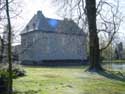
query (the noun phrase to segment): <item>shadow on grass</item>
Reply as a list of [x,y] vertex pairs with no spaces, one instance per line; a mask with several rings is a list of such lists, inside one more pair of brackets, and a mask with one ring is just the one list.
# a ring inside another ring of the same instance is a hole
[[102,72],[98,72],[98,74],[110,79],[117,80],[125,82],[125,75],[119,71],[100,71]]
[[88,67],[88,65],[76,66],[39,66],[27,65],[22,66],[28,68],[28,67],[31,68],[47,68],[56,69],[60,68],[61,69],[66,69],[64,68],[69,69],[86,69],[84,68]]
[[39,92],[40,91],[31,90],[27,90],[29,91],[22,91],[24,92],[18,91],[14,91],[13,94],[35,94]]

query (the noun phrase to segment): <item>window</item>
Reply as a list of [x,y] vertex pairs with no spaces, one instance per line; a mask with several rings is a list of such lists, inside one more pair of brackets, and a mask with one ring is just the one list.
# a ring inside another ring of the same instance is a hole
[[33,30],[37,29],[36,28],[36,24],[34,22],[33,24]]
[[29,30],[29,26],[27,24],[26,28],[27,32]]

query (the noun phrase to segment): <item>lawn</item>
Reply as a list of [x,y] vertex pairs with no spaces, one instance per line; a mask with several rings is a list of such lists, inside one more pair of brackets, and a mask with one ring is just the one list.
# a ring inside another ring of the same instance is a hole
[[110,59],[112,60],[104,60],[101,62],[106,63],[110,63],[108,62],[112,63],[121,64],[125,64],[125,60],[116,60]]
[[14,80],[14,89],[16,92],[16,94],[125,94],[125,81],[122,81],[114,79],[108,78],[99,74],[95,73],[93,73],[85,72],[85,68],[83,67],[66,67],[60,68],[34,67],[24,67],[27,73],[26,72],[26,76],[19,78]]

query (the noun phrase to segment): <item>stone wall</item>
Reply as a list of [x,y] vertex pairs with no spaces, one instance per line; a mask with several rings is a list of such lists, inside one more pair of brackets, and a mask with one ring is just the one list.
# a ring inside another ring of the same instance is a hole
[[35,31],[31,32],[21,35],[21,42],[22,50],[20,55],[20,59],[23,61],[34,61],[51,60],[81,60],[85,60],[86,58],[86,40],[84,35],[82,34],[68,34],[62,33],[46,32],[38,31]]

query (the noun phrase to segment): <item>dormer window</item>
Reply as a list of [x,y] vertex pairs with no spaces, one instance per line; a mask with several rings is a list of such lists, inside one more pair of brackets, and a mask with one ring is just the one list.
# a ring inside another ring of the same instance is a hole
[[29,30],[29,26],[27,24],[26,29],[28,32]]
[[35,29],[36,25],[37,24],[33,23],[33,29]]

